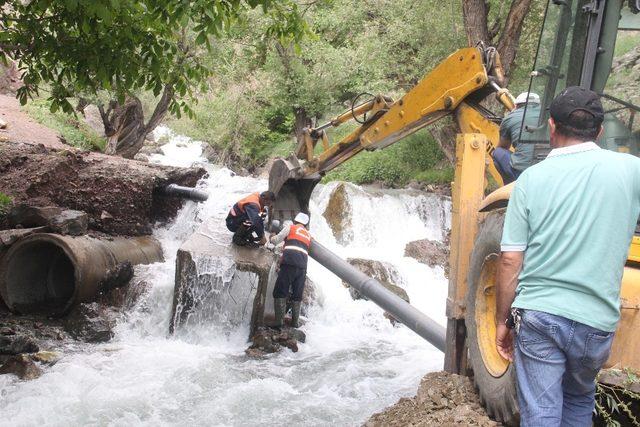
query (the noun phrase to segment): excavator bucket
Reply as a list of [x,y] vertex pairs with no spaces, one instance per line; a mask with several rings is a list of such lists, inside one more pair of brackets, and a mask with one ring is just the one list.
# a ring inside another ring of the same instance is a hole
[[270,211],[269,217],[269,221],[278,220],[282,222],[286,220],[292,220],[298,212],[302,212],[309,213],[309,203],[312,191],[321,179],[319,174],[304,175],[301,165],[297,158],[292,157],[288,159],[279,158],[274,161],[269,174],[269,190],[274,192],[276,196],[276,200]]

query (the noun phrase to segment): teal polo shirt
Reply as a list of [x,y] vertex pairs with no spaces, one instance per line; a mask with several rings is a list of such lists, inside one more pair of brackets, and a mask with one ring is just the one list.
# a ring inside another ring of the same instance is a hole
[[545,160],[527,169],[517,180],[508,204],[501,244],[502,251],[524,251],[524,261],[513,306],[558,315],[606,331],[614,331],[620,316],[619,297],[623,269],[640,210],[640,159],[633,156],[600,149],[593,141],[552,150]]

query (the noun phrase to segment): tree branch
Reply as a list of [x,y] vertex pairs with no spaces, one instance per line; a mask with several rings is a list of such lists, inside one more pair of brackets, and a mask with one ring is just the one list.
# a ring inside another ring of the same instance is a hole
[[509,76],[510,69],[515,59],[517,53],[524,20],[528,13],[533,0],[513,0],[512,4],[506,19],[505,25],[497,45],[497,49],[500,55],[503,68],[506,76]]
[[165,116],[169,105],[173,98],[174,94],[174,90],[172,85],[166,84],[164,87],[163,93],[160,100],[156,106],[152,115],[148,122],[144,127],[145,135],[154,130],[162,120]]

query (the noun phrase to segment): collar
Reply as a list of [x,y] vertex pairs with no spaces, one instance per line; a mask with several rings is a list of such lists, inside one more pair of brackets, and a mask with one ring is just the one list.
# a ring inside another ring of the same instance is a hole
[[553,157],[561,155],[573,154],[588,151],[597,150],[602,149],[598,145],[590,141],[591,142],[586,142],[578,144],[568,146],[554,149],[551,150],[547,156],[547,158]]

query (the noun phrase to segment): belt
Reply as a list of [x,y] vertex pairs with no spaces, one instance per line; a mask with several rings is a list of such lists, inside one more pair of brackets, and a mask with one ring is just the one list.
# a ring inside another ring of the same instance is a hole
[[295,246],[285,246],[283,250],[293,250],[301,252],[305,254],[306,255],[308,255],[307,249],[306,251],[305,249]]

